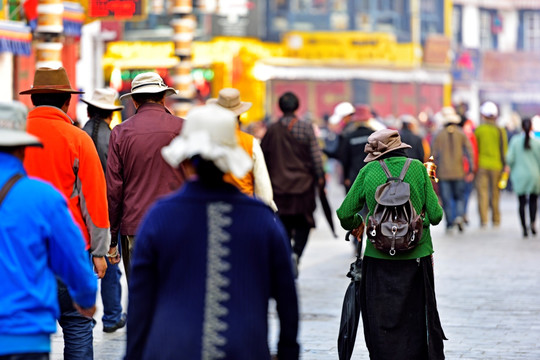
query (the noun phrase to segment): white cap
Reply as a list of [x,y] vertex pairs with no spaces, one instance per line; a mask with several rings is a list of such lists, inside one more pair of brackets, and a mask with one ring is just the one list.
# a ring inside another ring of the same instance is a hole
[[480,112],[482,116],[490,118],[493,118],[498,116],[498,109],[494,102],[489,101],[485,101],[482,105],[480,109]]
[[338,124],[344,117],[355,113],[355,109],[353,105],[351,103],[347,102],[341,102],[335,107],[334,112],[330,117],[329,120],[330,124]]

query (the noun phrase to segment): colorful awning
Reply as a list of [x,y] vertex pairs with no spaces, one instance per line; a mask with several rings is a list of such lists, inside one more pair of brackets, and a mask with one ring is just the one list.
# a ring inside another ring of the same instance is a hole
[[18,55],[24,55],[29,56],[31,52],[31,44],[32,36],[30,27],[21,22],[0,20],[0,52],[9,52]]
[[85,18],[84,9],[79,3],[69,2],[64,2],[63,22],[64,28],[64,34],[67,36],[80,37],[83,23]]

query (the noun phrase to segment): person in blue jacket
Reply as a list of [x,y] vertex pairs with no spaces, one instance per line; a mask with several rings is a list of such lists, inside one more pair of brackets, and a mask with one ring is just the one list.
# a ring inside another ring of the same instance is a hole
[[49,184],[40,180],[28,178],[22,164],[26,146],[41,146],[39,139],[25,132],[26,108],[20,102],[0,103],[0,189],[5,195],[0,197],[0,276],[2,283],[0,294],[0,359],[35,360],[49,359],[51,334],[56,332],[56,319],[60,316],[57,292],[57,276],[66,283],[77,310],[85,316],[91,317],[94,313],[97,288],[97,278],[93,272],[90,260],[81,231],[74,221],[63,196]]
[[269,206],[240,192],[235,186],[223,181],[223,175],[230,172],[240,178],[252,168],[252,160],[238,144],[236,137],[236,116],[230,111],[216,105],[208,105],[190,110],[180,135],[162,150],[162,155],[171,166],[177,167],[181,164],[195,177],[186,182],[180,190],[158,201],[147,213],[138,232],[134,252],[129,290],[126,359],[200,359],[271,360],[268,342],[268,310],[270,298],[275,298],[280,324],[280,333],[276,356],[281,360],[296,360],[299,356],[299,346],[297,342],[298,320],[298,306],[292,264],[290,243],[283,227]]

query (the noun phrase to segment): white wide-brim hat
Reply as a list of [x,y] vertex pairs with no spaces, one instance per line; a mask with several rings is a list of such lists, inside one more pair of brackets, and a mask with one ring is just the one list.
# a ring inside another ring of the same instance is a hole
[[118,97],[118,92],[111,88],[99,88],[94,90],[91,100],[81,99],[83,102],[98,108],[106,110],[115,111],[121,110],[125,107],[121,105],[116,105],[116,101]]
[[166,92],[164,96],[176,95],[177,91],[173,88],[166,85],[160,75],[154,72],[147,72],[137,75],[133,80],[131,86],[131,92],[120,96],[120,100],[130,97],[134,94],[155,93]]
[[187,115],[180,134],[172,140],[170,144],[162,148],[161,153],[166,162],[175,168],[185,160],[197,155],[206,160],[212,161],[223,173],[231,173],[240,179],[253,168],[253,162],[251,158],[243,148],[239,146],[236,134],[237,121],[234,113],[214,104],[209,104],[193,108]]
[[17,101],[13,101],[11,102],[0,102],[0,146],[3,147],[30,146],[42,146],[41,141],[36,137],[30,134],[25,131],[27,110],[24,104]]
[[356,110],[352,104],[348,102],[342,102],[337,105],[336,106],[332,115],[330,116],[329,121],[330,124],[337,124],[346,116],[354,114]]

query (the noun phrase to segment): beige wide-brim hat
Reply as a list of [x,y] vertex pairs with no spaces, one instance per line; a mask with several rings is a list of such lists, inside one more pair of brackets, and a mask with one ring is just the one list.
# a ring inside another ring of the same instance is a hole
[[240,179],[253,168],[253,162],[251,158],[243,148],[239,146],[236,134],[237,123],[236,114],[215,104],[209,104],[202,106],[194,107],[187,115],[180,134],[172,140],[170,144],[162,148],[161,153],[166,162],[176,168],[185,160],[197,155],[214,163],[224,173],[231,173]]
[[247,111],[251,108],[252,104],[251,102],[242,102],[240,99],[240,93],[238,89],[232,88],[224,88],[219,91],[218,98],[212,98],[207,100],[206,104],[215,104],[220,106],[234,113],[238,116]]
[[131,92],[120,96],[120,100],[131,97],[134,94],[147,94],[165,92],[165,96],[177,95],[177,91],[173,88],[166,85],[160,75],[154,72],[147,72],[137,75],[133,80],[131,86]]
[[81,99],[84,103],[91,105],[100,109],[115,111],[124,109],[124,106],[120,105],[116,105],[116,101],[118,98],[118,92],[111,88],[99,88],[94,90],[91,100]]
[[397,130],[387,129],[383,129],[375,132],[371,134],[368,138],[368,142],[365,146],[364,152],[368,154],[367,155],[364,161],[369,162],[377,159],[389,152],[399,149],[411,148],[411,146],[401,141],[401,138]]
[[51,93],[61,93],[82,94],[85,92],[72,89],[66,72],[64,68],[62,67],[57,69],[45,68],[40,68],[36,69],[33,84],[31,89],[25,90],[18,93],[21,95]]
[[442,114],[444,124],[459,124],[461,121],[461,117],[456,113],[454,108],[453,107],[447,106],[448,107],[443,107],[441,110],[441,116]]
[[42,147],[42,143],[38,138],[30,134],[25,131],[27,110],[23,104],[17,101],[13,101],[11,102],[0,102],[0,147],[32,146],[37,146]]

